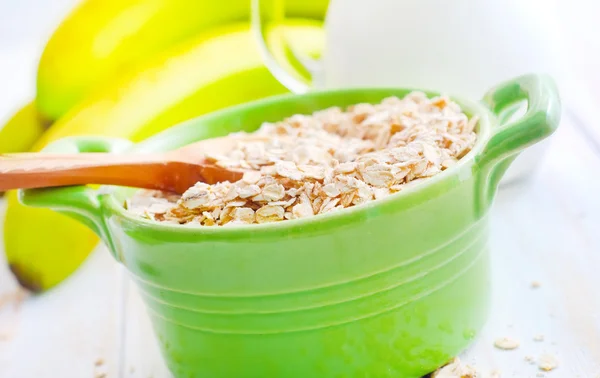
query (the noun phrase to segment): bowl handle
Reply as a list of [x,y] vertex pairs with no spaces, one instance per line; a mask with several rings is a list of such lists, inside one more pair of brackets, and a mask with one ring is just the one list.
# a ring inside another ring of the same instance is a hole
[[[561,111],[561,105],[556,84],[550,76],[541,74],[527,74],[505,82],[491,89],[484,97],[482,101],[497,117],[498,124],[492,131],[492,135],[479,158],[478,163],[484,173],[486,183],[485,187],[488,192],[485,197],[489,202],[494,194],[501,178],[512,162],[522,150],[550,136],[557,128],[559,124]],[[509,121],[523,101],[527,101],[527,109],[524,115],[518,119]]]
[[[49,208],[74,218],[94,231],[105,243],[118,260],[113,242],[106,226],[99,200],[100,191],[90,186],[70,186],[64,187],[18,190],[20,202],[27,206]],[[124,139],[101,137],[67,137],[50,144],[41,152],[61,153],[107,152],[112,153],[122,152],[130,148],[134,143]]]
[[[480,166],[496,165],[508,158],[513,157],[527,147],[536,143],[551,135],[557,129],[560,120],[561,106],[557,88],[553,79],[549,75],[528,74],[513,79],[503,83],[490,90],[484,97],[483,101],[498,118],[499,125],[492,131],[492,136],[485,147],[481,155]],[[516,111],[518,106],[523,100],[527,101],[527,111],[521,118],[511,122],[506,122]]]

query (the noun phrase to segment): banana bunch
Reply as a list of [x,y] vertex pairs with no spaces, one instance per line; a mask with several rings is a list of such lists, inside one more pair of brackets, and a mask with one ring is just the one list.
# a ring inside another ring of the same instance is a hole
[[[181,121],[222,108],[287,91],[271,75],[263,63],[249,24],[249,0],[228,0],[226,4],[212,0],[85,0],[68,16],[51,37],[41,57],[38,71],[36,100],[21,109],[0,131],[0,153],[41,150],[49,143],[65,136],[80,135],[102,135],[128,138],[133,141],[139,141]],[[23,287],[37,292],[46,290],[61,282],[73,272],[95,247],[99,239],[86,228],[63,215],[45,209],[29,208],[19,203],[15,192],[8,192],[4,229],[5,250],[10,268]],[[329,0],[286,0],[286,11],[291,18],[286,25],[286,32],[291,43],[305,54],[316,56],[322,49],[323,39],[322,22]]]

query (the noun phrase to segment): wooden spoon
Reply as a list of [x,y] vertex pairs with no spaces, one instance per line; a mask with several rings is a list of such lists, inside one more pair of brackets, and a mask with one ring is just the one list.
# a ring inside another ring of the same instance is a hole
[[211,184],[223,181],[234,182],[242,178],[244,171],[240,169],[226,169],[206,161],[205,154],[222,154],[235,146],[235,138],[223,137],[198,142],[170,152],[155,154],[121,154],[99,153],[63,154],[29,153],[0,154],[0,191],[35,188],[90,184],[116,185],[167,191],[180,194],[199,181]]

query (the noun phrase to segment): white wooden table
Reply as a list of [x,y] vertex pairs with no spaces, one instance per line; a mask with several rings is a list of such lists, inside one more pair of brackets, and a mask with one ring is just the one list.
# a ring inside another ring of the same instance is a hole
[[[561,366],[546,377],[600,377],[600,175],[600,123],[592,118],[592,110],[600,108],[600,95],[591,99],[581,96],[579,83],[573,78],[565,97],[567,108],[560,128],[553,138],[540,169],[529,181],[502,189],[494,206],[492,220],[493,308],[489,322],[475,344],[462,357],[483,372],[499,369],[504,377],[536,377],[539,371],[524,359],[547,351],[559,359]],[[122,268],[114,262],[103,246],[99,246],[79,270],[59,287],[43,295],[27,298],[17,306],[13,300],[17,286],[5,266],[4,256],[0,253],[0,378],[41,378],[50,377],[73,378],[98,377],[105,373],[107,378],[118,377],[163,378],[169,375],[162,361],[144,309],[136,290]],[[0,118],[32,95],[36,56],[46,33],[74,0],[55,1],[51,10],[39,11],[42,1],[28,0],[18,4],[0,1],[0,13],[12,17],[27,15],[27,22],[4,25],[0,41],[0,82],[9,84],[0,87]],[[522,344],[516,351],[503,351],[493,348],[493,340],[506,336],[517,338]],[[22,28],[31,31],[16,42],[4,36],[4,31],[18,31]],[[600,77],[588,76],[581,87],[600,88]],[[584,63],[576,69],[580,75],[586,74]],[[544,334],[544,342],[535,342],[533,337]],[[540,288],[531,288],[534,281],[540,282]]]

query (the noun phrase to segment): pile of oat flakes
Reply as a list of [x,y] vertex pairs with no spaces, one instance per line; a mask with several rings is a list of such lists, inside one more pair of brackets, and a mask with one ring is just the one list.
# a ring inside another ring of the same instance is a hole
[[222,167],[251,169],[239,182],[224,182],[213,185],[198,183],[185,192],[181,197],[153,191],[140,191],[126,203],[128,210],[156,221],[182,224],[221,225],[263,223],[302,218],[338,210],[385,197],[439,173],[454,164],[472,148],[476,140],[475,127],[477,119],[467,117],[457,104],[444,97],[429,98],[422,92],[412,92],[402,99],[390,97],[377,104],[356,104],[344,110],[336,107],[316,112],[311,115],[295,115],[276,123],[264,123],[257,132],[231,134],[238,140],[236,148],[219,156],[207,156],[208,160]]

